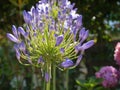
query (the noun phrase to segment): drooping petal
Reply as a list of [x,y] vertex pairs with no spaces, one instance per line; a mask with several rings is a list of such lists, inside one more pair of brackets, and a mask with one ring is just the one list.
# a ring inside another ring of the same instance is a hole
[[91,40],[87,42],[82,45],[82,47],[84,50],[89,48],[94,45],[94,40]]
[[18,47],[16,43],[14,46],[14,48],[16,52],[16,56],[19,61],[20,59],[20,55],[21,57]]
[[24,10],[23,13],[24,21],[28,24],[30,24],[32,19],[32,17],[29,13]]
[[25,37],[26,33],[22,27],[18,27],[18,30],[25,38],[26,36]]
[[86,40],[89,34],[89,30],[86,30],[84,36],[82,38],[83,41]]
[[54,46],[56,46],[60,45],[63,40],[64,36],[62,35],[61,35],[57,37],[56,40],[56,45]]
[[79,33],[79,39],[80,39],[84,36],[85,32],[85,28],[82,28]]
[[77,61],[76,62],[75,66],[79,66],[78,65],[82,59],[83,54],[82,56],[81,53],[78,57]]
[[45,73],[45,78],[46,82],[49,82],[50,80],[50,76],[48,72]]
[[18,39],[18,36],[17,29],[15,25],[12,25],[12,31],[16,38],[17,37]]
[[69,59],[65,59],[67,60],[61,63],[61,65],[62,67],[67,68],[68,68],[74,65],[73,61]]
[[7,33],[7,37],[12,41],[16,43],[19,43],[19,41],[16,37],[9,33]]

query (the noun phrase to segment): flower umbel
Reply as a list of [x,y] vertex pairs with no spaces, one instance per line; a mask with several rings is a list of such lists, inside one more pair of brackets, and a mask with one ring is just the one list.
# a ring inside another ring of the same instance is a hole
[[96,72],[96,77],[98,78],[102,78],[103,80],[102,85],[107,88],[115,87],[118,83],[119,81],[119,73],[118,72],[114,67],[110,66],[104,66],[106,67],[102,67],[99,72]]
[[[29,11],[24,10],[23,13],[25,23],[26,24],[22,27],[15,28],[14,24],[12,28],[13,34],[7,33],[7,37],[16,44],[15,45],[16,56],[20,63],[26,65],[32,65],[36,67],[41,67],[43,71],[48,73],[49,72],[45,70],[47,69],[49,65],[53,64],[57,66],[62,69],[64,69],[72,67],[76,67],[80,62],[84,51],[89,48],[94,44],[94,40],[87,41],[89,42],[84,43],[88,36],[89,32],[89,31],[85,29],[82,25],[82,16],[76,13],[77,8],[74,8],[74,4],[71,4],[71,2],[67,0],[60,0],[57,2],[50,2],[46,0],[40,0],[36,5],[36,7],[32,6],[31,10]],[[74,64],[72,60],[74,60],[77,59],[76,64],[75,62]],[[47,73],[45,77],[49,76]],[[79,51],[80,55],[77,55]]]

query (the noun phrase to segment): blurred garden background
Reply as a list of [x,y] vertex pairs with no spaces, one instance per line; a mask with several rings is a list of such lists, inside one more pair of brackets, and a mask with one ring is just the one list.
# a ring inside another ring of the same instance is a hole
[[[90,35],[88,39],[94,39],[96,43],[93,47],[87,50],[86,51],[83,59],[80,65],[75,69],[69,71],[69,76],[70,74],[69,81],[69,90],[80,90],[80,86],[81,87],[84,87],[85,84],[88,87],[92,87],[91,84],[93,85],[96,83],[95,78],[95,72],[100,69],[99,68],[103,66],[110,65],[114,66],[117,68],[119,66],[117,66],[113,56],[114,52],[114,48],[116,44],[116,43],[120,41],[120,0],[69,0],[73,3],[75,3],[75,7],[78,8],[78,13],[80,13],[83,17],[83,26],[90,30]],[[17,61],[13,47],[13,43],[9,41],[7,37],[6,38],[6,33],[12,31],[11,29],[12,25],[14,25],[19,26],[24,24],[23,18],[22,14],[23,10],[30,10],[31,6],[38,2],[38,0],[0,0],[0,90],[42,90],[41,86],[42,76],[40,70],[37,68],[31,67],[27,67],[22,65]],[[66,87],[64,83],[65,81],[64,73],[65,72],[61,73],[63,71],[58,71],[57,74],[57,90],[66,90],[65,87]],[[113,89],[115,90],[120,90],[120,86],[117,87]],[[108,89],[101,88],[98,90],[106,90]],[[83,82],[84,85],[82,86],[80,82]],[[97,90],[99,89],[94,89]]]

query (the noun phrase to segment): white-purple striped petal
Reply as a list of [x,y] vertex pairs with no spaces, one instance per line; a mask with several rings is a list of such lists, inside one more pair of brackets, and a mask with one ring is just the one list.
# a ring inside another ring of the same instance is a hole
[[15,25],[12,25],[12,31],[16,38],[17,37],[18,39],[18,36],[17,29]]
[[61,35],[57,37],[56,40],[56,45],[54,46],[56,46],[60,45],[63,40],[64,36],[62,35]]
[[12,41],[16,43],[19,43],[19,41],[16,37],[9,33],[7,33],[7,37]]
[[74,64],[72,60],[68,59],[65,60],[65,61],[61,63],[61,66],[65,68],[68,68],[73,66]]
[[26,33],[22,27],[18,27],[18,30],[25,38],[26,36],[25,37]]
[[89,48],[94,45],[94,40],[91,40],[87,42],[82,45],[82,47],[84,50]]

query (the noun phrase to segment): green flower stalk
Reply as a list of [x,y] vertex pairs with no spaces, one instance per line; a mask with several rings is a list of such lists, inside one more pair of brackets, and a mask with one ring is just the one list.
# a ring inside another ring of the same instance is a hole
[[[23,27],[18,27],[18,28],[13,25],[12,30],[13,34],[7,33],[7,37],[12,41],[15,43],[14,48],[16,52],[16,56],[19,62],[24,65],[31,65],[40,68],[44,74],[44,76],[46,80],[46,82],[49,82],[51,78],[51,66],[55,65],[55,67],[57,67],[62,70],[66,69],[75,68],[80,62],[82,58],[82,56],[85,50],[89,48],[94,44],[94,40],[91,40],[87,42],[84,41],[88,38],[89,31],[84,28],[82,24],[82,16],[76,13],[77,9],[73,7],[76,4],[71,4],[71,2],[67,0],[62,0],[54,2],[50,2],[49,0],[40,0],[36,5],[36,7],[32,6],[31,10],[29,11],[24,10],[23,13],[25,24]],[[76,59],[76,63],[72,61]],[[80,55],[77,54],[80,53]]]

